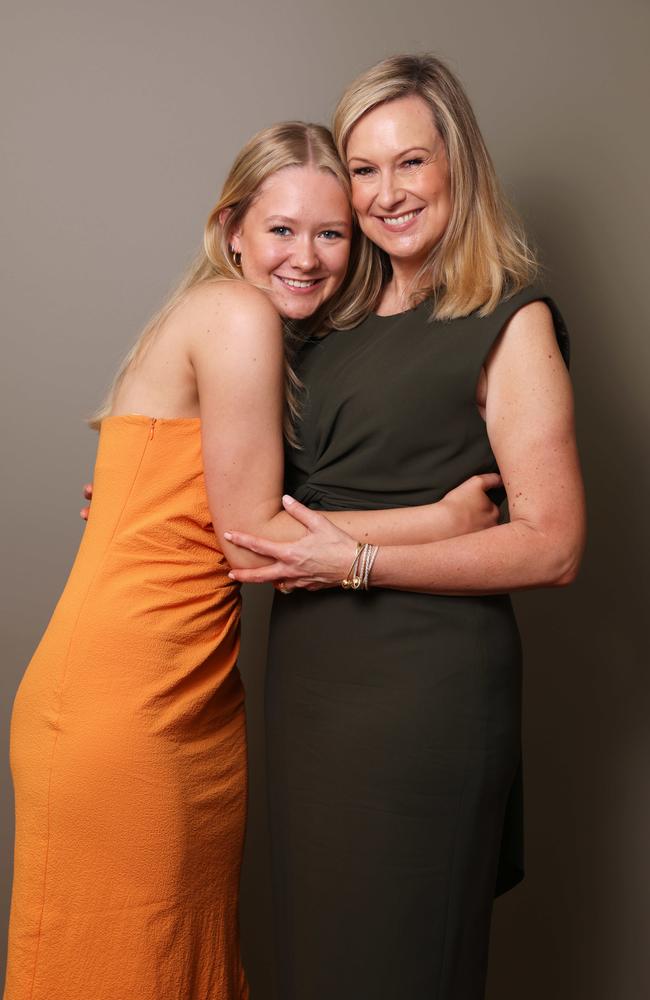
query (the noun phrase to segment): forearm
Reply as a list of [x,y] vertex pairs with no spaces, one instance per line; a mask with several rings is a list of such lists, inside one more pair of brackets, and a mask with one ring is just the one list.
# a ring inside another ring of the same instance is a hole
[[[320,511],[330,522],[359,541],[369,541],[380,546],[413,546],[439,539],[451,537],[454,533],[453,517],[442,502],[421,506],[368,511]],[[249,518],[244,526],[233,526],[277,543],[291,543],[306,535],[306,527],[282,510],[274,514],[261,512],[260,516]],[[231,565],[241,567],[252,567],[266,565],[269,560],[250,551],[230,546]]]
[[371,581],[373,586],[426,593],[456,595],[491,594],[514,590],[567,584],[575,578],[583,546],[583,535],[579,527],[570,532],[553,528],[542,530],[523,521],[515,521],[471,534],[427,544],[411,546],[385,546],[380,548],[373,569]]
[[[395,546],[416,545],[452,537],[454,533],[453,516],[442,502],[410,507],[373,510],[320,511],[329,521],[359,541],[369,541],[376,545]],[[254,533],[278,542],[292,542],[304,535],[305,528],[282,510],[264,522],[255,526]]]
[[322,511],[328,520],[357,540],[383,546],[409,546],[436,541],[452,537],[454,533],[453,518],[443,502],[419,506],[369,511]]

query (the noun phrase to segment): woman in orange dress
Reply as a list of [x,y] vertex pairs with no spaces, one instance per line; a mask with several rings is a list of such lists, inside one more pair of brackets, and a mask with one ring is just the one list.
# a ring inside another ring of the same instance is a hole
[[[246,742],[243,692],[238,669],[240,590],[227,574],[235,548],[222,540],[224,529],[236,524],[278,540],[296,540],[305,530],[281,508],[285,383],[289,405],[284,427],[290,439],[294,384],[286,356],[293,343],[279,317],[298,321],[306,332],[355,324],[367,308],[362,240],[352,223],[348,181],[327,129],[287,122],[257,134],[238,156],[205,229],[204,251],[190,274],[150,325],[125,361],[101,415],[92,514],[65,590],[19,688],[12,717],[11,756],[16,805],[15,866],[5,1000],[241,1000],[249,995],[239,953],[237,904],[246,807]],[[419,541],[479,528],[492,522],[495,511],[482,491],[497,480],[490,476],[461,488],[448,500],[412,511],[340,512],[331,519],[360,537],[372,530],[380,542]],[[238,550],[237,565],[259,565],[262,560]]]

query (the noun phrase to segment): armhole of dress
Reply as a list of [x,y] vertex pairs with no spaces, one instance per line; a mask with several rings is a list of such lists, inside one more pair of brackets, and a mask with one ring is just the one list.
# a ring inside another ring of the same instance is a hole
[[[563,359],[568,369],[570,360],[570,343],[567,328],[563,317],[557,305],[553,299],[538,288],[530,287],[517,294],[497,307],[496,313],[500,313],[497,324],[492,325],[487,338],[481,345],[481,354],[476,371],[475,389],[478,388],[481,372],[489,355],[508,322],[521,309],[534,301],[542,301],[550,308],[557,342]],[[486,316],[487,321],[496,317]]]

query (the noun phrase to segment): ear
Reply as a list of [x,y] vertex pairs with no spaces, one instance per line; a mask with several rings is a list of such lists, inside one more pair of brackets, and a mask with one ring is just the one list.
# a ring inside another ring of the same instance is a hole
[[[238,230],[234,231],[229,234],[229,244],[235,252],[240,252],[239,239],[241,232],[241,226]],[[228,207],[221,210],[219,214],[219,223],[224,229],[232,213],[232,209]]]

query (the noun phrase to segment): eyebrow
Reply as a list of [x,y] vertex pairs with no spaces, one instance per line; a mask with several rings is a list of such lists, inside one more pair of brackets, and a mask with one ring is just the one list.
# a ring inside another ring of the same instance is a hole
[[[423,152],[429,154],[433,151],[427,147],[409,147],[409,148],[397,154],[394,158],[399,159],[406,156],[411,153],[418,152]],[[347,162],[357,161],[365,163],[370,163],[373,162],[361,157],[351,157]]]
[[[264,220],[265,224],[272,222],[277,222],[288,223],[294,225],[300,221],[289,217],[276,215],[268,217]],[[319,225],[326,227],[346,227],[350,222],[346,220],[339,220],[337,221],[330,221],[319,223]]]

